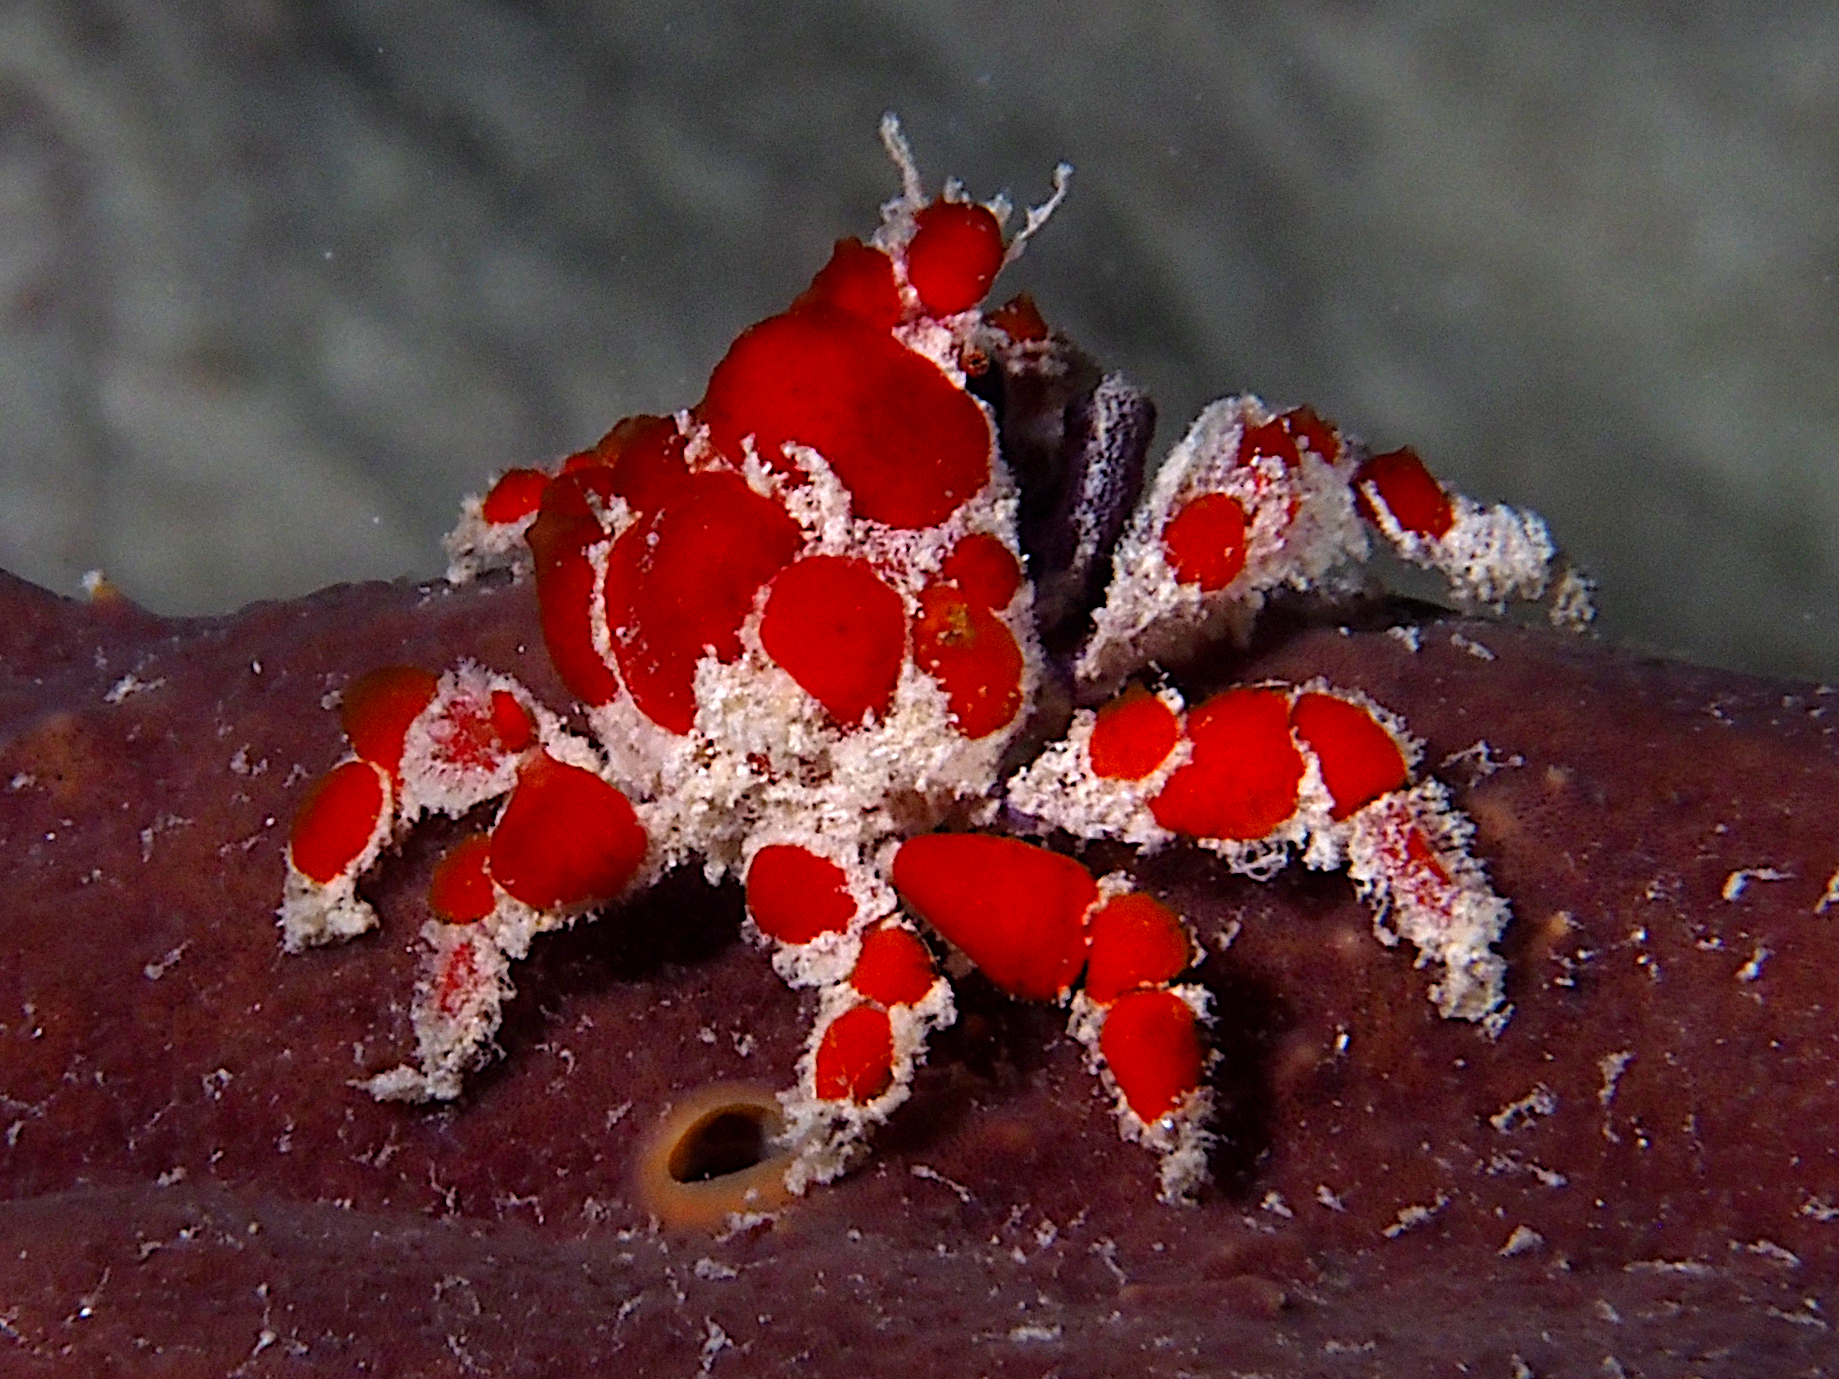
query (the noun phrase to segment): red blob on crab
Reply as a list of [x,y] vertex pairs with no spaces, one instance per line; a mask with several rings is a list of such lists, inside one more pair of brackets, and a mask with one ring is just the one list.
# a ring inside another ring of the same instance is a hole
[[1237,465],[1250,465],[1263,458],[1275,458],[1281,461],[1287,470],[1300,467],[1301,460],[1294,437],[1281,416],[1257,426],[1247,426],[1241,434],[1235,458]]
[[940,579],[955,586],[991,610],[1000,611],[1006,608],[1023,582],[1023,571],[1013,552],[997,537],[988,533],[977,533],[966,537],[957,543],[942,561]]
[[1288,698],[1281,692],[1268,689],[1237,689],[1217,694],[1189,713],[1186,731],[1193,750],[1189,761],[1176,771],[1150,805],[1158,823],[1171,831],[1198,838],[1253,840],[1266,838],[1294,814],[1305,763],[1290,736]]
[[638,514],[654,510],[689,473],[686,458],[687,443],[673,417],[640,414],[622,419],[591,449],[571,456],[564,462],[563,473],[594,467],[610,470],[609,491],[625,500]]
[[1403,448],[1370,457],[1359,466],[1355,478],[1356,506],[1362,516],[1375,525],[1380,525],[1369,491],[1369,485],[1402,530],[1431,538],[1442,538],[1455,523],[1452,501],[1413,449]]
[[783,944],[798,945],[808,943],[823,934],[843,932],[854,917],[858,906],[849,891],[847,874],[834,862],[797,845],[775,844],[760,848],[750,863],[745,882],[746,907],[761,933]]
[[706,470],[683,479],[651,515],[629,528],[614,543],[607,562],[605,610],[618,668],[635,705],[652,721],[677,734],[689,733],[695,717],[694,671],[697,664],[708,653],[727,664],[741,656],[740,627],[752,608],[756,592],[793,557],[804,540],[799,528],[778,502],[753,491],[738,473]]
[[433,701],[439,683],[432,673],[415,666],[389,666],[372,671],[351,684],[341,696],[339,712],[342,726],[355,754],[384,768],[396,780],[400,780],[404,744],[409,725]]
[[1104,779],[1139,780],[1152,774],[1166,761],[1181,739],[1181,720],[1167,704],[1139,686],[1133,686],[1098,710],[1087,749],[1094,774]]
[[647,838],[630,803],[619,791],[591,772],[542,754],[524,764],[508,802],[491,835],[487,865],[491,875],[508,894],[534,909],[550,911],[576,909],[603,903],[619,894],[636,873],[646,854]]
[[977,834],[933,834],[910,839],[897,852],[891,877],[898,892],[926,922],[965,953],[994,984],[1013,996],[1041,1000],[1058,998],[1078,976],[1086,958],[1085,916],[1098,896],[1096,882],[1078,861],[1017,839]]
[[1113,898],[1093,914],[1090,923],[1090,957],[1084,987],[1085,996],[1098,1004],[1108,1004],[1133,990],[1167,984],[1188,967],[1192,959],[1191,944],[1180,919],[1169,908],[1148,895],[1132,892]]
[[906,273],[928,315],[945,316],[968,310],[982,300],[1002,266],[1005,252],[1000,226],[994,214],[982,205],[938,200],[920,210],[915,217],[916,230],[905,251]]
[[1178,1109],[1183,1099],[1198,1087],[1204,1062],[1194,1012],[1178,994],[1163,990],[1139,990],[1124,995],[1107,1011],[1099,1042],[1106,1064],[1132,1110],[1144,1123],[1152,1123]]
[[934,365],[886,332],[832,307],[817,305],[768,319],[743,332],[714,371],[696,414],[709,424],[712,441],[721,452],[737,460],[749,435],[762,458],[778,471],[790,470],[782,449],[789,441],[818,451],[851,494],[855,515],[902,529],[921,529],[939,524],[984,486],[990,475],[992,431],[982,407]]
[[290,833],[289,858],[295,869],[312,881],[326,886],[353,867],[370,847],[391,799],[388,778],[380,766],[365,760],[348,760],[334,767],[310,789],[296,813]]
[[593,605],[598,593],[589,549],[606,538],[606,530],[596,512],[595,500],[602,505],[611,497],[611,472],[601,465],[564,473],[548,486],[539,511],[525,538],[533,554],[541,628],[551,663],[573,696],[592,707],[612,701],[619,691],[618,679],[594,645]]
[[551,481],[551,476],[539,470],[527,468],[514,468],[501,475],[482,502],[481,515],[486,522],[497,525],[513,524],[537,512],[543,496]]
[[856,725],[868,715],[883,717],[890,709],[906,650],[906,612],[899,596],[876,576],[866,561],[827,555],[806,557],[782,570],[772,582],[759,631],[764,650],[841,725]]
[[1299,444],[1306,446],[1324,460],[1332,464],[1340,458],[1341,442],[1339,434],[1333,426],[1323,420],[1307,404],[1292,409],[1280,415],[1278,421],[1290,438]]
[[886,1007],[918,1004],[932,990],[937,980],[937,972],[929,952],[911,930],[892,924],[876,928],[864,938],[858,958],[849,978],[850,985],[861,995]]

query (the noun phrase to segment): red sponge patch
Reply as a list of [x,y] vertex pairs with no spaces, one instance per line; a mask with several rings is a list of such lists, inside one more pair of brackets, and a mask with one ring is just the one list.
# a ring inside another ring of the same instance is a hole
[[804,538],[796,523],[776,501],[754,492],[738,473],[706,470],[684,478],[656,511],[624,532],[610,551],[605,585],[606,615],[618,667],[636,706],[650,719],[674,733],[687,734],[695,722],[694,674],[696,663],[709,653],[726,664],[740,656],[739,628],[753,606],[756,592],[795,555]]
[[1193,1011],[1180,997],[1168,991],[1140,991],[1121,997],[1108,1013],[1100,1035],[1100,1051],[1132,1111],[1148,1124],[1177,1109],[1182,1098],[1198,1087],[1203,1060]]
[[338,765],[310,789],[294,819],[290,835],[289,858],[299,873],[322,885],[332,882],[359,859],[374,834],[388,800],[387,787],[381,769],[369,761],[349,760]]
[[508,894],[537,910],[575,909],[601,903],[616,896],[637,871],[646,853],[647,837],[626,797],[598,776],[543,754],[524,765],[508,802],[492,833],[488,861],[490,874]]
[[903,309],[892,262],[884,252],[851,238],[837,240],[831,258],[813,280],[809,288],[794,302],[794,309],[821,305],[835,308],[871,326],[887,331],[899,322]]
[[910,839],[897,852],[891,875],[896,888],[917,913],[972,960],[994,984],[1010,994],[1031,999],[1054,999],[1077,978],[1086,957],[1085,914],[1097,898],[1096,882],[1078,861],[1016,839],[974,834],[933,834]]
[[1291,712],[1297,734],[1314,750],[1320,764],[1324,785],[1333,799],[1332,818],[1341,821],[1377,797],[1407,783],[1406,762],[1391,734],[1364,707],[1333,695],[1310,693],[1299,696]]
[[905,258],[908,278],[929,315],[940,316],[966,311],[982,300],[1001,267],[1005,253],[999,223],[986,207],[969,203],[935,201],[917,213],[915,234],[907,246]]
[[775,844],[761,848],[751,861],[744,884],[747,910],[762,933],[784,944],[807,944],[822,934],[843,931],[856,913],[856,903],[848,891],[846,873],[835,863],[797,845]]
[[714,371],[698,414],[709,424],[714,445],[732,458],[741,455],[741,441],[750,434],[766,463],[785,471],[782,447],[788,440],[819,451],[851,494],[857,516],[903,529],[936,526],[984,486],[989,477],[993,445],[990,424],[980,405],[928,360],[906,349],[888,333],[834,308],[818,305],[765,320],[742,333]]
[[880,717],[889,711],[905,654],[905,609],[899,595],[880,580],[865,561],[822,555],[801,560],[782,570],[773,581],[759,631],[765,651],[842,726],[858,725],[868,713]]
[[1304,763],[1290,736],[1288,702],[1284,693],[1263,689],[1237,689],[1217,694],[1190,713],[1186,732],[1194,747],[1189,762],[1176,771],[1150,807],[1164,828],[1195,837],[1235,840],[1263,839],[1294,814]]

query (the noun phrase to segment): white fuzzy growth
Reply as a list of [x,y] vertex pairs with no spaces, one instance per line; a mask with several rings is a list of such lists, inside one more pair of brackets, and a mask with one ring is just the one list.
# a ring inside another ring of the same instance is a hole
[[464,661],[441,678],[434,698],[411,722],[405,736],[402,764],[403,792],[402,813],[407,822],[433,811],[456,818],[478,805],[507,793],[515,783],[518,755],[502,751],[488,751],[484,761],[467,760],[478,751],[468,732],[492,723],[493,692],[509,693],[531,718],[539,734],[560,732],[554,715],[540,705],[518,681]]
[[377,926],[379,920],[373,908],[356,894],[356,877],[370,862],[360,858],[360,866],[323,885],[303,875],[289,862],[282,903],[277,912],[285,952],[296,953],[310,947],[349,940]]

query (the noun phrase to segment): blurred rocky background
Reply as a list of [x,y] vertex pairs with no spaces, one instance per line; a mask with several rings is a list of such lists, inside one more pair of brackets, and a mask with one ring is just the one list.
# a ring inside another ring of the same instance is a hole
[[1606,633],[1705,662],[1839,678],[1839,13],[1830,6],[1217,4],[838,3],[764,6],[483,0],[0,0],[0,564],[68,594],[94,566],[154,610],[210,613],[347,579],[433,574],[460,496],[498,467],[543,461],[593,440],[619,415],[688,404],[735,331],[788,301],[843,233],[866,231],[896,182],[874,136],[883,109],[901,112],[927,175],[1038,201],[1058,158],[1078,165],[1071,201],[998,290],[1031,289],[1055,323],[1160,399],[1164,450],[1205,400],[1238,389],[1316,408],[1382,447],[1409,442],[1467,492],[1536,506],[1600,580]]

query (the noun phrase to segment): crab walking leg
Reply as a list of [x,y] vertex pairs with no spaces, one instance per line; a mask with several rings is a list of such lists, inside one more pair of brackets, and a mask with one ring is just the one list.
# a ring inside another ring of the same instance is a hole
[[630,802],[600,775],[594,750],[573,737],[514,680],[465,663],[439,679],[415,666],[388,666],[358,679],[341,696],[341,721],[354,753],[315,786],[296,818],[289,850],[289,880],[280,915],[288,948],[350,937],[376,924],[374,910],[356,894],[357,884],[399,833],[429,811],[457,817],[494,800],[504,801],[491,830],[462,839],[438,866],[430,886],[429,906],[440,919],[422,928],[429,949],[411,1013],[417,1044],[417,1063],[387,1070],[362,1084],[379,1098],[421,1100],[457,1097],[463,1074],[486,1060],[510,987],[508,965],[526,955],[530,939],[618,896],[639,873],[649,841]]
[[354,680],[341,695],[338,715],[353,755],[333,767],[309,792],[292,824],[288,854],[289,874],[279,915],[287,951],[357,936],[378,923],[373,909],[355,893],[358,881],[392,842],[403,813],[403,757],[409,728],[435,699],[440,685],[433,674],[415,666],[385,666]]
[[[1544,596],[1552,580],[1556,549],[1544,520],[1531,511],[1502,504],[1488,505],[1445,490],[1413,449],[1403,448],[1366,457],[1354,474],[1355,505],[1360,515],[1384,536],[1403,560],[1443,575],[1458,598],[1499,612],[1513,600],[1536,601]],[[1582,613],[1564,614],[1554,605],[1554,622],[1574,621],[1580,626],[1589,620],[1587,587],[1567,592],[1584,600]],[[1567,570],[1560,581],[1579,579]]]
[[1143,664],[1180,656],[1195,640],[1229,636],[1243,640],[1266,601],[1283,590],[1335,594],[1351,587],[1350,569],[1369,557],[1368,527],[1378,531],[1404,560],[1441,573],[1458,600],[1499,611],[1510,601],[1550,598],[1549,615],[1556,625],[1578,631],[1591,619],[1589,581],[1560,563],[1545,522],[1532,512],[1503,505],[1488,506],[1446,490],[1411,449],[1362,458],[1365,449],[1304,406],[1279,412],[1250,395],[1220,400],[1206,408],[1164,462],[1114,553],[1112,582],[1074,669],[1083,690],[1107,694]]
[[1419,950],[1419,962],[1434,961],[1444,965],[1444,977],[1431,987],[1430,996],[1445,1017],[1481,1021],[1497,1032],[1511,1013],[1503,998],[1504,961],[1493,949],[1511,914],[1507,902],[1493,891],[1480,864],[1467,852],[1474,825],[1452,806],[1442,783],[1428,779],[1411,789],[1384,794],[1353,815],[1347,851],[1349,876],[1375,911],[1375,933],[1389,946],[1404,937]]
[[[1090,1066],[1114,1095],[1122,1134],[1162,1154],[1163,1197],[1170,1202],[1189,1200],[1205,1178],[1211,1096],[1201,1083],[1206,1064],[1198,1029],[1210,1002],[1202,987],[1170,985],[1197,955],[1181,919],[1153,898],[1132,892],[1121,875],[1097,881],[1076,860],[1017,839],[968,834],[936,834],[909,840],[895,857],[894,884],[913,911],[974,962],[1002,991],[1031,1000],[1072,1001],[1071,1032],[1086,1045]],[[1085,989],[1070,993],[1084,971]]]
[[852,852],[801,834],[753,839],[746,863],[745,892],[749,933],[772,949],[775,968],[790,985],[819,989],[819,1013],[798,1068],[795,1086],[781,1094],[785,1124],[782,1137],[795,1151],[787,1182],[795,1192],[812,1182],[828,1181],[847,1169],[871,1129],[907,1099],[930,1032],[956,1018],[950,990],[916,932],[892,915],[897,903],[888,886]]
[[1066,737],[1009,781],[1009,806],[1084,838],[1119,837],[1151,849],[1189,838],[1221,856],[1230,868],[1262,880],[1276,873],[1295,849],[1312,869],[1347,868],[1358,890],[1378,911],[1377,934],[1388,945],[1405,938],[1446,973],[1429,993],[1443,1016],[1490,1022],[1501,1020],[1503,963],[1492,950],[1509,912],[1467,850],[1473,827],[1452,806],[1442,784],[1410,779],[1422,747],[1395,716],[1359,693],[1314,680],[1302,687],[1275,683],[1224,690],[1189,710],[1173,690],[1129,689],[1096,711],[1080,710]]

